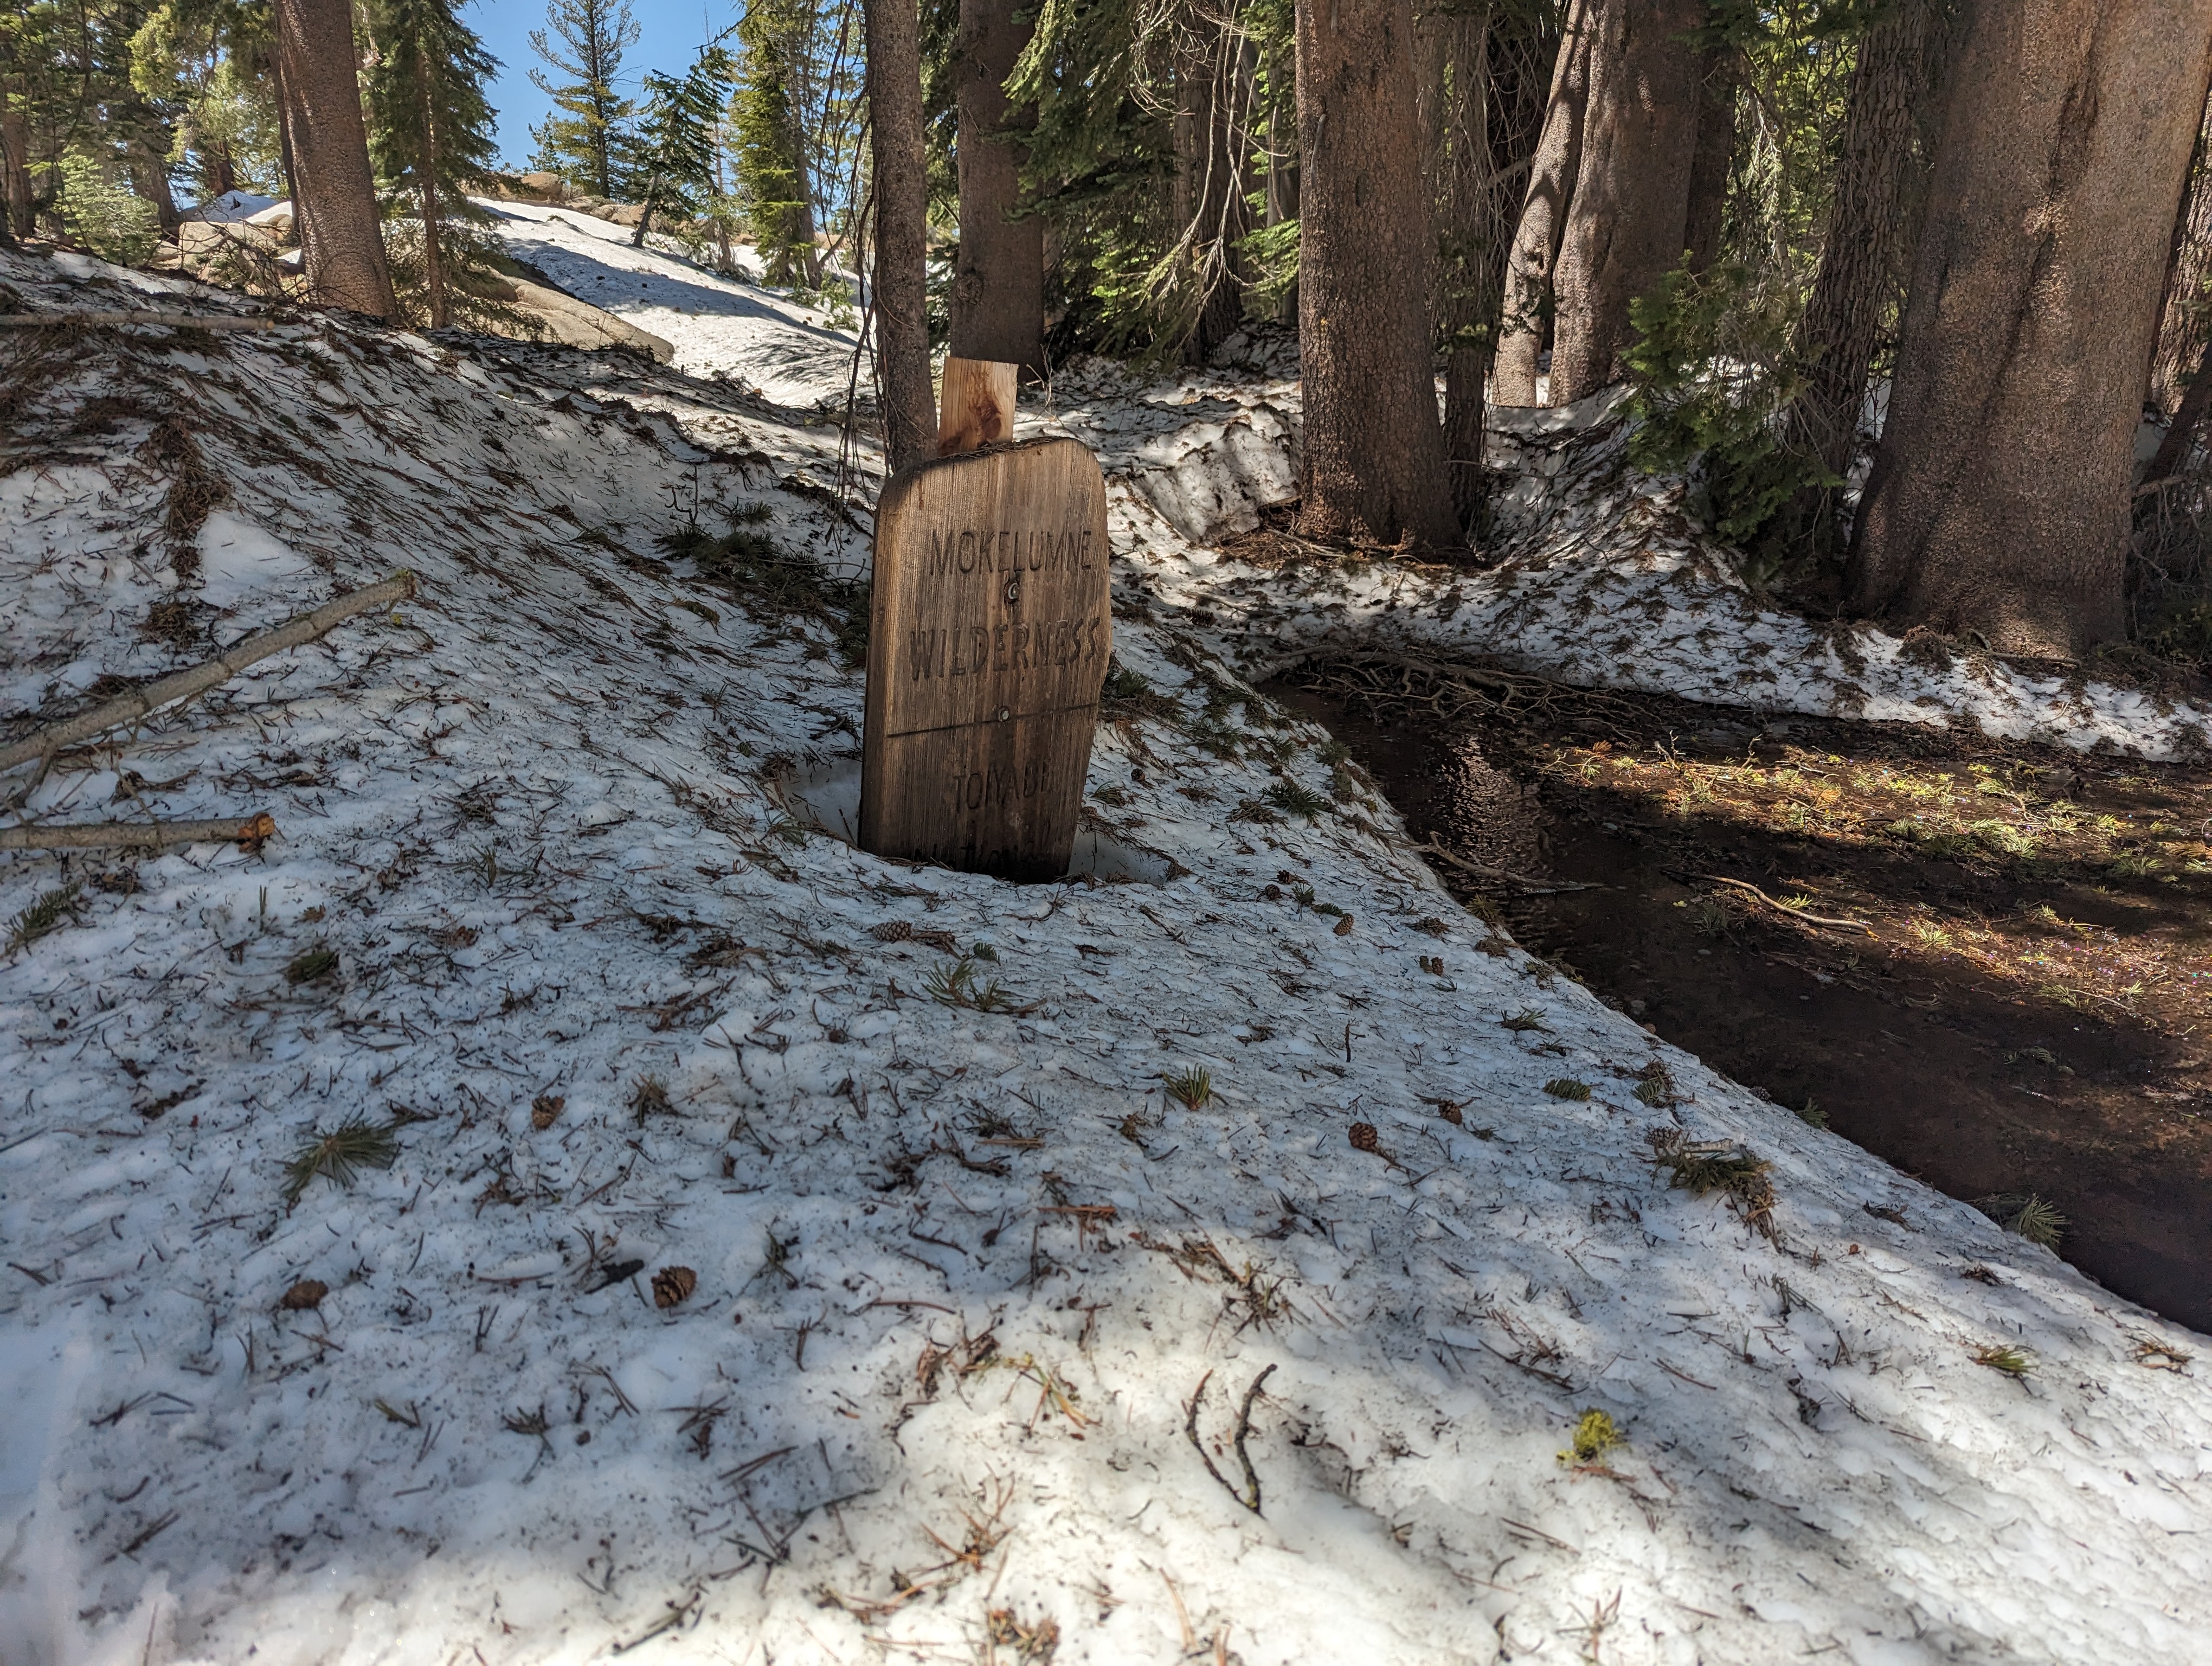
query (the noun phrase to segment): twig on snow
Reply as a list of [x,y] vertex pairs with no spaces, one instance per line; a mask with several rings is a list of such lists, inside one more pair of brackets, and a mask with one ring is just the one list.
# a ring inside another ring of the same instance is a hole
[[12,769],[122,724],[149,715],[159,708],[216,687],[264,658],[317,639],[340,623],[375,608],[411,597],[416,592],[416,575],[404,569],[392,577],[342,595],[267,632],[251,637],[214,660],[159,680],[86,712],[49,727],[0,750],[0,771]]
[[274,818],[263,812],[244,819],[131,823],[108,822],[42,826],[29,825],[0,829],[0,849],[106,848],[178,846],[194,843],[231,842],[245,846],[257,845],[276,833]]
[[1210,1474],[1243,1506],[1256,1515],[1261,1514],[1261,1486],[1247,1450],[1254,1403],[1267,1379],[1277,1367],[1272,1362],[1260,1371],[1245,1391],[1232,1444],[1246,1483],[1242,1491],[1224,1477],[1206,1450],[1197,1428],[1199,1407],[1213,1373],[1209,1370],[1201,1378],[1187,1406],[1186,1434]]

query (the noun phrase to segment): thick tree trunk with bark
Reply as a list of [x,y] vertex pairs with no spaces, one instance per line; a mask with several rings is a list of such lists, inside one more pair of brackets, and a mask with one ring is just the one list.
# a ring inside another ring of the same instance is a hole
[[2212,110],[2209,108],[2196,144],[2189,185],[2175,226],[2150,376],[2150,403],[2170,417],[2178,408],[2208,344],[2212,344]]
[[1848,472],[1853,459],[1869,372],[1878,343],[1881,318],[1896,280],[1902,227],[1899,210],[1940,0],[1902,0],[1863,37],[1855,65],[1830,216],[1814,289],[1796,333],[1795,350],[1806,380],[1789,414],[1793,438],[1839,478]]
[[350,8],[346,0],[275,0],[277,50],[291,144],[295,221],[305,252],[305,270],[310,299],[380,318],[391,319],[398,311],[386,260],[360,98]]
[[1235,246],[1247,230],[1239,143],[1235,119],[1245,72],[1243,42],[1229,32],[1200,26],[1178,62],[1178,104],[1172,125],[1176,159],[1174,207],[1176,223],[1188,240],[1184,257],[1199,302],[1183,356],[1198,365],[1242,325],[1243,303]]
[[1581,157],[1589,62],[1589,0],[1570,0],[1543,126],[1530,165],[1530,179],[1516,231],[1508,254],[1502,325],[1492,378],[1492,398],[1502,406],[1536,405],[1539,363],[1553,307],[1554,268]]
[[1741,73],[1741,56],[1735,47],[1716,44],[1708,49],[1702,62],[1696,142],[1689,179],[1684,243],[1692,269],[1701,273],[1711,268],[1719,254],[1730,173],[1736,140],[1736,103]]
[[957,269],[950,292],[951,352],[957,357],[1019,364],[1025,371],[1042,373],[1043,367],[1043,222],[1039,218],[1011,219],[1022,201],[1018,173],[1025,152],[1006,136],[1032,124],[1034,111],[1010,109],[1003,85],[1031,36],[1030,24],[1017,21],[1017,0],[961,0],[957,67],[959,240]]
[[1299,0],[1297,9],[1297,85],[1302,160],[1300,327],[1304,411],[1301,524],[1310,536],[1447,546],[1458,540],[1446,484],[1423,283],[1430,215],[1424,202],[1415,95],[1413,22],[1409,0]]
[[2066,658],[2121,633],[2135,437],[2168,242],[2212,71],[2212,12],[2199,0],[2010,0],[1977,9],[1954,82],[1904,324],[1885,433],[1858,522],[1847,577],[1855,606],[1898,625],[1979,635],[2000,653]]
[[874,231],[873,320],[887,465],[894,471],[933,455],[935,423],[926,314],[926,169],[916,0],[866,0],[866,76],[872,149]]
[[1630,303],[1653,290],[1685,253],[1690,178],[1696,149],[1702,56],[1691,36],[1705,20],[1703,0],[1589,0],[1590,64],[1582,155],[1557,265],[1551,403],[1562,405],[1594,393],[1620,377],[1620,355],[1633,341]]

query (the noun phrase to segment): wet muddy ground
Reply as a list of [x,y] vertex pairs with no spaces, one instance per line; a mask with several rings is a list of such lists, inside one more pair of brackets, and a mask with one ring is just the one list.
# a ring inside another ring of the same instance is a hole
[[1578,693],[1486,669],[1372,660],[1311,666],[1268,690],[1329,727],[1402,813],[1416,839],[1441,845],[1437,870],[1471,905],[1492,911],[1521,943],[1676,1045],[1952,1195],[2057,1237],[2058,1252],[2111,1289],[2202,1331],[2212,1322],[2212,771],[2095,759],[1954,734],[1750,714],[1660,699]]

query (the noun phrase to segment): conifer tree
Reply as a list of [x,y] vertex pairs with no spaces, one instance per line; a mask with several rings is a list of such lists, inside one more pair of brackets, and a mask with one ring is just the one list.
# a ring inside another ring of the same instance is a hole
[[801,83],[814,21],[809,0],[755,0],[737,27],[740,57],[728,114],[735,142],[738,192],[744,199],[769,283],[789,283],[798,277],[811,286],[819,283],[820,264],[814,244],[815,220],[802,112],[793,94]]
[[698,214],[701,192],[711,189],[714,162],[714,131],[728,93],[733,69],[727,52],[718,41],[703,47],[688,71],[679,77],[653,70],[644,77],[648,98],[634,156],[642,212],[631,241],[641,247],[656,214],[680,214],[687,220]]
[[628,0],[548,0],[548,28],[531,32],[532,49],[560,79],[556,82],[544,68],[532,68],[532,82],[551,97],[556,109],[530,131],[538,145],[537,165],[586,187],[602,198],[614,198],[623,176],[624,155],[635,105],[616,91],[623,57],[641,33]]
[[[452,311],[450,274],[457,255],[466,266],[483,264],[469,231],[487,217],[468,200],[471,189],[480,189],[495,155],[494,117],[483,88],[499,66],[474,31],[458,17],[452,0],[380,0],[372,27],[378,55],[368,87],[372,157],[393,210],[412,216],[412,233],[403,231],[402,256],[419,255],[423,308],[430,328],[444,328]],[[394,266],[411,277],[416,263],[404,257]]]

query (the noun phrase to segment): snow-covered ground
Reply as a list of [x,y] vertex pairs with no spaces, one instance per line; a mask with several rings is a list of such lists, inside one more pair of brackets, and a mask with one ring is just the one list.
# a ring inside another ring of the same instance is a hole
[[[1127,564],[1115,654],[1174,702],[1101,727],[1088,787],[1094,826],[1158,860],[1163,882],[1024,886],[876,860],[801,825],[778,782],[857,752],[862,691],[820,620],[755,613],[656,550],[690,505],[766,504],[773,536],[853,575],[866,544],[835,499],[836,433],[635,359],[307,325],[203,338],[94,336],[15,360],[20,403],[0,488],[0,695],[11,715],[70,710],[101,675],[149,676],[205,651],[163,646],[179,616],[225,643],[404,565],[419,599],[258,666],[198,703],[61,760],[30,800],[39,817],[273,815],[280,832],[258,853],[204,845],[143,861],[0,858],[0,919],[81,881],[75,915],[0,967],[0,1658],[25,1663],[811,1660],[1705,1663],[2184,1662],[2201,1654],[2212,1560],[2212,1400],[2191,1337],[2112,1298],[2050,1256],[1662,1045],[1451,903],[1362,782],[1333,775],[1319,733],[1254,695],[1176,603],[1243,593],[1159,520],[1144,478],[1118,494]],[[1229,396],[1113,396],[1057,390],[1067,422],[1167,465],[1188,422],[1250,423]],[[1653,1156],[1679,1135],[1770,1161],[1772,1237],[1722,1197],[1671,1189]],[[392,1163],[286,1196],[287,1164],[353,1118],[389,1133]],[[117,303],[94,262],[0,256],[0,278],[31,308]],[[179,561],[163,540],[180,477],[224,485]],[[1626,1438],[1585,1462],[1561,1457],[1591,1409]],[[1310,821],[1268,803],[1291,784],[1329,800]],[[176,304],[222,304],[189,284],[138,279]]]
[[[777,404],[805,409],[834,404],[841,411],[854,369],[854,333],[836,326],[826,311],[793,302],[788,294],[738,281],[659,249],[631,247],[632,230],[575,210],[480,198],[478,205],[496,216],[500,234],[517,256],[535,264],[564,290],[674,344],[676,367],[697,377],[726,374],[752,385]],[[738,250],[740,264],[757,270],[752,250]],[[861,365],[860,386],[869,386],[867,367]]]

